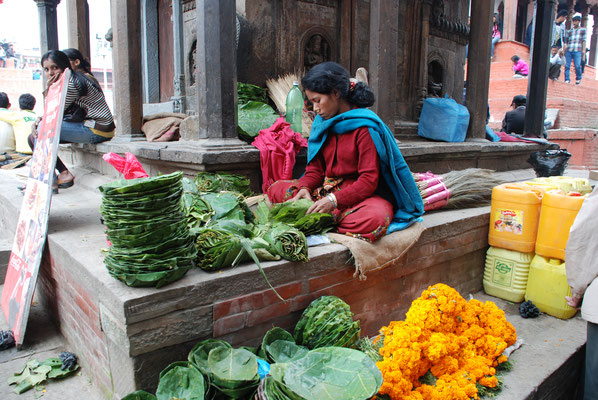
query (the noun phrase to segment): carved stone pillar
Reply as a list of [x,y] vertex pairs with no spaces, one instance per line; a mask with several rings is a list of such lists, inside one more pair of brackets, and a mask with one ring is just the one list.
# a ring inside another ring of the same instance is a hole
[[[504,5],[503,34],[502,39],[507,40],[515,40],[516,36],[516,24],[517,8],[518,0],[505,0]],[[473,4],[476,1],[472,1]]]
[[89,25],[89,9],[87,0],[67,0],[67,16],[68,38],[68,47],[75,48],[80,51],[84,58],[90,59],[90,48]]
[[582,27],[586,28],[587,26],[588,15],[589,11],[589,7],[587,6],[582,6],[581,17],[582,15],[581,23],[581,27]]
[[535,27],[533,43],[534,50],[532,55],[530,72],[528,80],[527,103],[525,125],[525,136],[534,137],[541,137],[543,132],[547,90],[548,84],[548,78],[550,50],[550,38],[555,17],[555,6],[558,0],[535,0]]
[[237,125],[236,106],[237,102],[236,53],[235,43],[236,31],[235,17],[236,13],[235,0],[197,0],[196,7],[197,41],[196,63],[197,67],[196,86],[198,126],[198,132],[181,132],[184,140],[215,139],[230,139],[238,142],[237,135]]
[[141,31],[140,0],[111,0],[111,19],[113,30],[113,63],[114,85],[114,96],[117,140],[129,141],[144,138],[141,128],[143,114],[142,105],[141,51]]
[[398,57],[398,17],[399,1],[371,0],[370,5],[370,44],[369,73],[370,77],[369,84],[376,96],[375,111],[382,120],[394,131],[397,96],[396,86]]
[[33,0],[37,3],[40,23],[40,48],[42,55],[51,50],[55,50],[59,49],[57,26],[57,20],[56,7],[60,2],[60,0]]
[[572,18],[575,13],[574,7],[575,3],[575,0],[567,0],[567,4],[568,16],[565,22],[566,22],[566,27],[567,29],[571,29],[572,25]]
[[[491,32],[493,9],[490,1],[471,1],[471,22],[470,39],[468,52],[466,104],[470,114],[470,121],[467,136],[469,138],[477,138],[481,139],[485,138],[485,130],[487,114],[490,70]],[[507,6],[505,3],[505,16],[507,13]]]
[[185,111],[184,97],[185,93],[184,57],[184,44],[183,21],[183,12],[181,2],[180,0],[172,0],[172,6],[173,12],[172,16],[173,20],[173,38],[174,70],[174,80],[173,84],[174,88],[174,96],[172,97],[173,105],[173,112],[184,113]]

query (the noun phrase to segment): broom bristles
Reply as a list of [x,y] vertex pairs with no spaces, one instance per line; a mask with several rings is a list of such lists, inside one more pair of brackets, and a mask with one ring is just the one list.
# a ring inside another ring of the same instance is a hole
[[460,208],[477,207],[487,205],[491,200],[492,189],[496,186],[506,182],[495,176],[493,170],[476,168],[469,168],[461,171],[454,171],[441,175],[447,188],[450,190],[451,194],[446,208]]
[[[268,95],[272,100],[281,115],[286,115],[286,98],[293,85],[293,81],[300,81],[300,77],[304,74],[301,72],[299,73],[292,73],[284,75],[274,79],[268,79],[266,83],[268,90]],[[302,136],[307,137],[311,129],[312,121],[306,112],[302,112]]]

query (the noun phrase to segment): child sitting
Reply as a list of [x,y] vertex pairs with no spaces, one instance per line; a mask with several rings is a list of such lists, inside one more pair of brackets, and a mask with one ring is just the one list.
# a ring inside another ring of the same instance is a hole
[[519,56],[515,55],[511,58],[511,59],[513,63],[513,67],[512,67],[515,74],[513,77],[516,78],[527,77],[529,73],[529,67],[527,63],[525,61],[521,60]]

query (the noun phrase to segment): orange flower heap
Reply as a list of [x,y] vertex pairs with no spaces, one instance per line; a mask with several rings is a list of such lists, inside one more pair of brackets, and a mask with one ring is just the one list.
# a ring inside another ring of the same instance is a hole
[[[384,359],[377,364],[383,375],[384,381],[379,393],[389,395],[391,399],[420,400],[437,400],[446,399],[465,400],[478,398],[476,383],[494,389],[498,384],[494,367],[507,360],[502,354],[505,348],[516,342],[516,332],[512,325],[505,319],[504,312],[491,302],[482,303],[477,300],[466,301],[455,289],[443,284],[436,284],[425,290],[419,298],[413,301],[404,321],[394,321],[381,330],[384,340],[380,353]],[[419,379],[429,371],[437,379],[434,385],[422,384]]]

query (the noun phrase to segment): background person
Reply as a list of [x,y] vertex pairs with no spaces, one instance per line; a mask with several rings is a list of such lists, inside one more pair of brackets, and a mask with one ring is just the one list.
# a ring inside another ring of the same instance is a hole
[[[115,126],[111,112],[105,100],[102,90],[99,86],[79,72],[72,71],[67,88],[64,117],[61,127],[60,138],[60,143],[99,143],[111,139],[114,135]],[[70,60],[62,51],[52,50],[44,54],[41,61],[44,73],[47,79],[47,87],[56,82],[64,71],[71,68]],[[74,184],[74,177],[63,163],[61,159],[57,158],[56,168],[59,172],[57,183],[59,188],[68,188]],[[29,137],[29,143],[33,149],[36,133],[32,133]]]
[[502,131],[511,134],[523,135],[524,131],[525,120],[526,106],[526,96],[520,95],[516,95],[513,99],[511,104],[512,110],[507,112],[502,122]]
[[551,47],[551,52],[549,72],[549,78],[555,81],[559,79],[561,71],[562,65],[566,64],[563,52],[556,44]]
[[12,126],[8,123],[3,121],[1,117],[12,112],[8,110],[11,105],[8,97],[6,93],[0,91],[0,153],[11,152],[15,150],[15,142],[13,130]]
[[0,121],[10,124],[14,133],[15,146],[15,150],[20,153],[27,154],[32,154],[32,149],[28,142],[28,137],[32,130],[32,126],[37,118],[36,114],[32,111],[36,103],[35,97],[28,93],[19,96],[19,111],[11,111],[4,113],[0,113]]
[[585,60],[586,54],[585,50],[586,48],[586,28],[580,27],[581,19],[581,15],[577,14],[572,19],[573,28],[566,32],[565,65],[565,82],[570,84],[570,67],[572,59],[574,64],[576,77],[576,84],[580,84],[582,77],[582,71],[581,67],[582,59]]
[[512,68],[514,72],[514,76],[513,77],[519,78],[523,77],[527,77],[529,73],[529,67],[527,63],[525,61],[521,60],[519,56],[515,55],[510,58],[511,59],[513,63],[513,67]]
[[501,38],[501,33],[499,27],[498,14],[494,12],[493,19],[492,34],[491,39],[492,37],[491,44],[491,58],[494,58],[494,50],[496,43],[498,43]]
[[80,51],[74,48],[69,48],[62,51],[66,54],[70,61],[71,69],[74,71],[84,74],[84,76],[92,80],[99,86],[99,83],[91,71],[91,66],[88,60],[84,57]]

